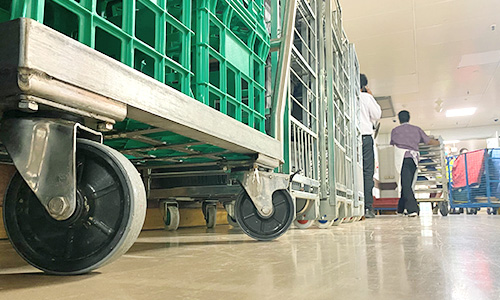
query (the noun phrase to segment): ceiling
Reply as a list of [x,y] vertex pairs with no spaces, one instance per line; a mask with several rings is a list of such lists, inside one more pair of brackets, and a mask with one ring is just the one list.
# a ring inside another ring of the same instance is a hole
[[[411,122],[427,130],[470,127],[500,124],[500,62],[500,0],[494,0],[357,0],[340,0],[342,11],[344,28],[350,41],[355,44],[362,73],[366,74],[369,80],[368,85],[376,97],[391,95],[396,113],[406,108],[411,114]],[[463,108],[478,107],[476,112],[473,116],[448,118],[444,115],[447,109]],[[381,132],[388,132],[398,124],[391,119],[383,119]]]

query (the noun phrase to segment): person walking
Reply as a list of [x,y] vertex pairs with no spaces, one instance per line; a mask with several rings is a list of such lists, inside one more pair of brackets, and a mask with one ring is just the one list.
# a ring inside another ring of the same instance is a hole
[[373,179],[375,163],[374,158],[374,144],[373,135],[376,124],[381,117],[381,108],[374,98],[368,86],[368,81],[365,74],[360,74],[360,84],[361,88],[360,99],[360,126],[362,136],[363,158],[363,174],[364,190],[365,212],[365,218],[374,218],[375,216],[373,208],[373,189],[374,183]]
[[413,190],[413,184],[418,164],[419,148],[419,143],[424,143],[430,145],[440,145],[439,141],[435,139],[431,139],[420,127],[409,124],[410,114],[408,111],[404,110],[398,113],[398,118],[401,125],[393,129],[391,133],[391,139],[390,144],[396,147],[395,152],[401,159],[396,159],[396,168],[400,168],[401,196],[398,203],[397,214],[403,214],[405,209],[410,217],[416,217],[419,213],[419,208]]

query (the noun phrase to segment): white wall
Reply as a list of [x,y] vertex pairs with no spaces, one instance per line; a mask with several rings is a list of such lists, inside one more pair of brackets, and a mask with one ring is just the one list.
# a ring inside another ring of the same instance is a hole
[[431,130],[430,134],[437,136],[442,136],[444,140],[460,140],[481,139],[485,139],[495,137],[500,131],[500,124],[493,126],[469,127],[463,128],[443,129]]

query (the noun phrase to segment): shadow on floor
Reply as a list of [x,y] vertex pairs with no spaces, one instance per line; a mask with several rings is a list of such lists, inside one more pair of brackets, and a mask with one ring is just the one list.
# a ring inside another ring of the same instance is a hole
[[[169,248],[175,248],[187,246],[200,246],[223,245],[236,245],[243,244],[262,243],[262,241],[252,240],[207,240],[201,241],[198,240],[194,241],[169,241],[147,242],[135,242],[129,251],[127,251],[127,254],[142,252],[152,250],[164,249]],[[268,242],[273,242],[272,240]]]
[[[91,279],[91,278],[100,274],[99,272],[92,272],[88,274],[71,276],[67,276],[49,275],[40,271],[38,272],[12,273],[10,274],[0,274],[0,292],[12,290],[34,288],[32,287],[52,286],[56,286],[56,285],[82,281]],[[2,273],[10,271],[8,270],[2,270]]]

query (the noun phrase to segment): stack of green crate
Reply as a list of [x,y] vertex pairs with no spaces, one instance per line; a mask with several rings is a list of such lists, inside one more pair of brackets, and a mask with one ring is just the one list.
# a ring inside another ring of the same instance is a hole
[[190,54],[192,32],[190,28],[191,22],[191,0],[79,0],[15,0],[9,1],[1,0],[0,5],[0,21],[22,17],[32,18],[103,53],[132,67],[190,96],[191,59]]
[[194,76],[192,84],[196,99],[260,131],[265,133],[265,66],[270,47],[270,41],[264,20],[264,4],[262,0],[194,0],[193,5],[193,28],[195,32],[193,45],[194,49],[193,64],[193,70]]
[[[264,23],[264,5],[262,0],[237,0],[242,2],[213,1],[187,0],[0,0],[0,22],[21,17],[32,18],[62,33],[158,80],[258,130],[265,132],[265,64],[269,50],[269,38]],[[128,119],[115,125],[115,129],[106,140],[106,144],[122,152],[137,164],[149,165],[185,163],[205,163],[221,160],[248,160],[248,156],[228,152],[223,149],[184,137],[171,132],[159,130],[135,120]],[[113,136],[114,133],[131,133],[141,137]]]

